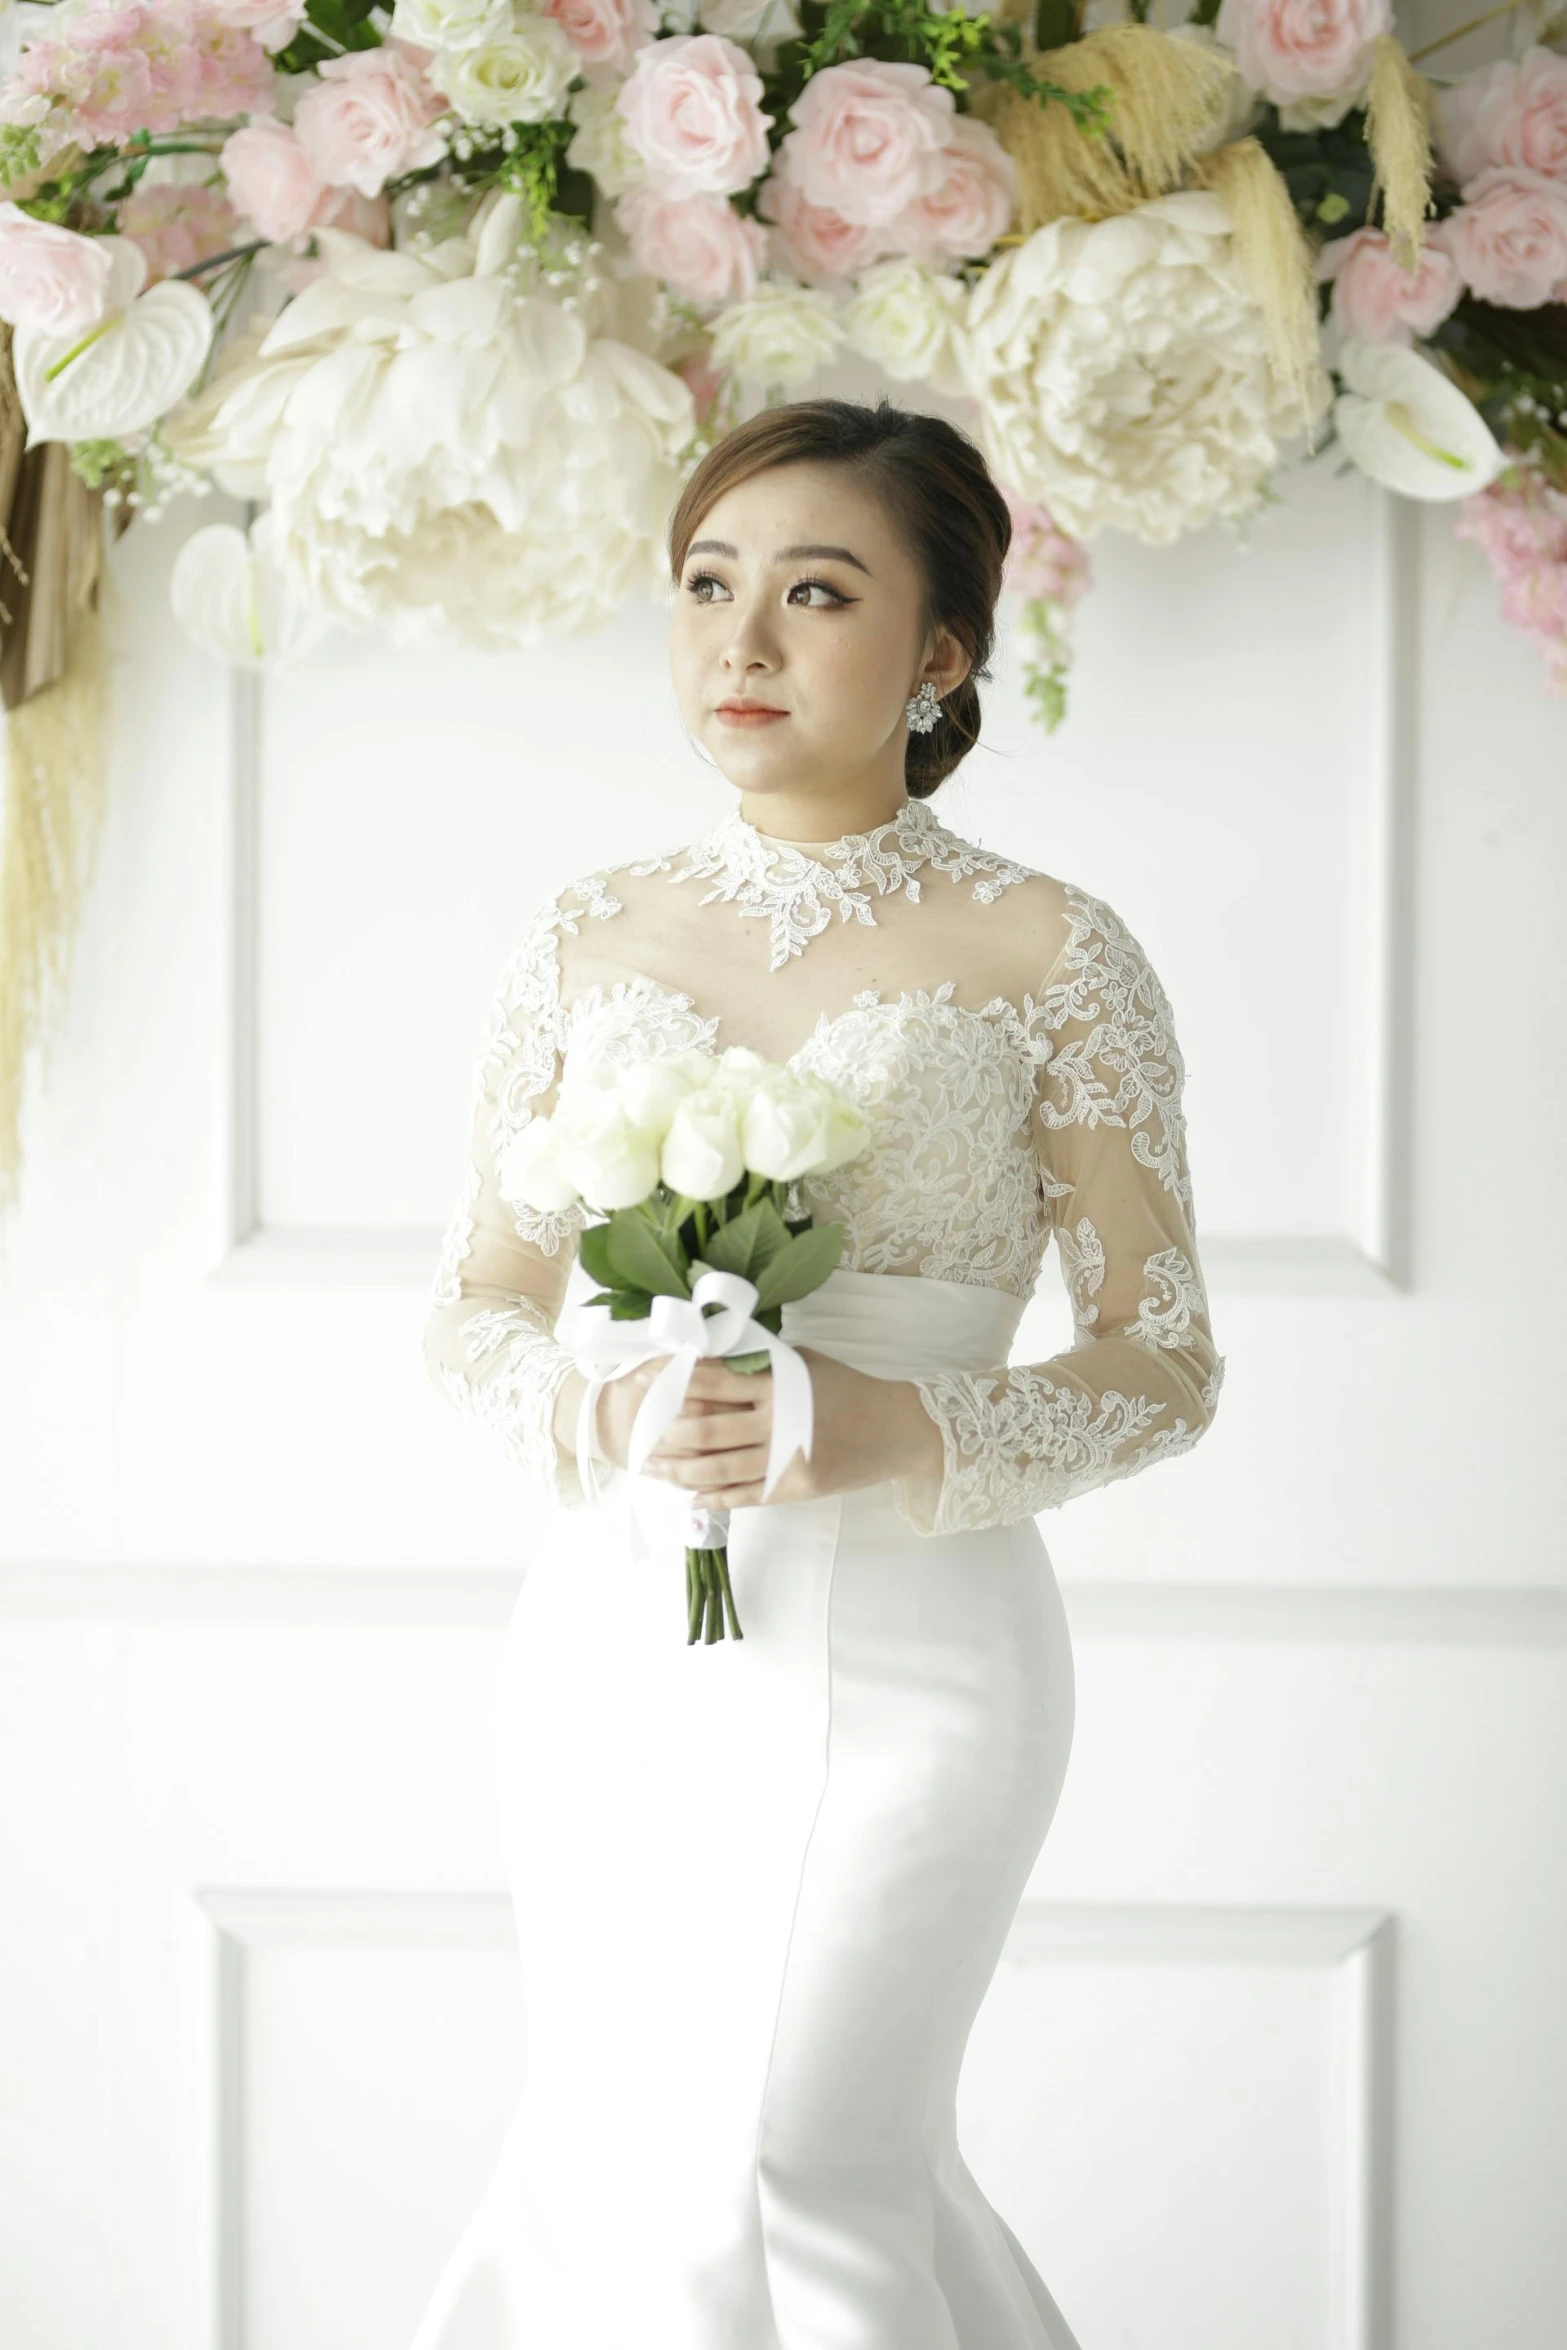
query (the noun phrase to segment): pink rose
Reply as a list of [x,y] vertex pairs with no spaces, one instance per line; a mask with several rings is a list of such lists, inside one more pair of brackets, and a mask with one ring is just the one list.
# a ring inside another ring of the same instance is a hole
[[233,204],[268,242],[287,242],[310,225],[325,188],[314,163],[294,131],[274,120],[261,120],[235,132],[225,141],[220,157]]
[[590,85],[602,86],[630,70],[640,52],[652,42],[661,20],[657,0],[543,0],[542,12],[555,18],[583,60],[583,74]]
[[675,294],[704,307],[747,296],[754,292],[766,251],[766,232],[756,222],[742,217],[724,197],[708,193],[679,195],[645,185],[625,193],[615,204],[614,217],[628,237],[637,270],[665,282]]
[[309,228],[324,227],[340,228],[384,249],[390,244],[390,206],[385,193],[367,199],[354,188],[324,189],[308,224]]
[[1502,60],[1476,71],[1459,87],[1439,93],[1444,153],[1458,182],[1466,182],[1490,166],[1515,165],[1567,180],[1567,59],[1537,44],[1516,61]]
[[1333,283],[1331,314],[1336,325],[1354,340],[1411,343],[1415,337],[1428,335],[1454,309],[1463,292],[1463,282],[1443,233],[1443,223],[1428,228],[1416,270],[1407,272],[1398,265],[1384,230],[1368,226],[1323,245],[1315,267],[1319,280]]
[[897,248],[934,265],[947,257],[986,255],[1011,223],[1016,204],[1017,176],[1015,163],[988,126],[974,117],[959,117],[954,123],[945,153],[946,175],[933,193],[915,200],[889,226],[889,236]]
[[775,169],[800,188],[808,201],[857,224],[884,226],[920,198],[934,194],[944,181],[956,112],[951,91],[933,83],[923,65],[867,58],[826,68],[811,79],[788,113],[794,127],[781,142]]
[[81,334],[105,316],[112,258],[99,242],[61,227],[36,220],[9,201],[0,203],[0,316],[12,325],[44,333]]
[[648,163],[649,183],[673,193],[707,193],[722,197],[745,190],[768,166],[767,130],[774,118],[761,110],[762,83],[746,50],[718,35],[675,35],[644,46],[617,97],[617,109],[625,124],[627,143]]
[[809,284],[823,284],[848,279],[890,251],[888,238],[880,228],[849,222],[835,211],[810,203],[796,183],[774,173],[764,181],[757,199],[758,213],[775,227],[770,242],[777,261],[786,272]]
[[1521,167],[1494,166],[1483,171],[1462,188],[1463,203],[1444,221],[1444,239],[1467,286],[1482,299],[1502,307],[1528,309],[1567,296],[1567,185]]
[[1393,29],[1392,0],[1223,0],[1213,29],[1220,45],[1232,49],[1244,79],[1278,105],[1309,97],[1332,98],[1357,87],[1369,66],[1372,41]]
[[445,107],[410,56],[397,46],[389,45],[325,60],[318,68],[319,82],[301,96],[295,110],[294,129],[319,178],[330,186],[353,186],[365,197],[376,197],[390,178],[440,161],[447,148],[441,131],[431,127]]

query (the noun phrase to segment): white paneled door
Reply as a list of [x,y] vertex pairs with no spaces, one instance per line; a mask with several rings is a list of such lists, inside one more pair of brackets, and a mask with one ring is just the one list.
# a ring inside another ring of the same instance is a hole
[[[981,748],[936,804],[954,826],[1112,899],[1169,986],[1186,1057],[1192,1172],[1227,1386],[1213,1434],[1197,1451],[1043,1520],[1077,1643],[1077,1733],[1063,1801],[972,2043],[959,2106],[968,2158],[1090,2350],[1551,2350],[1566,2342],[1567,1585],[1560,1528],[1567,1254],[1556,1242],[1566,1094],[1567,719],[1442,512],[1415,512],[1320,464],[1242,544],[1220,529],[1163,552],[1100,542],[1065,729],[1039,733],[1004,645]],[[234,681],[175,637],[165,587],[178,536],[212,509],[134,530],[118,551],[112,798],[63,1028],[29,1119],[27,1184],[0,1298],[0,2341],[30,2350],[401,2350],[494,2159],[528,2064],[494,1799],[489,1719],[499,1642],[539,1525],[535,1502],[425,1382],[424,1301],[464,1165],[471,1074],[494,981],[531,907],[571,875],[684,840],[723,811],[731,789],[686,743],[667,686],[659,605],[528,654],[419,657],[339,636],[262,685]],[[1053,1260],[1017,1341],[1027,1359],[1071,1338]]]

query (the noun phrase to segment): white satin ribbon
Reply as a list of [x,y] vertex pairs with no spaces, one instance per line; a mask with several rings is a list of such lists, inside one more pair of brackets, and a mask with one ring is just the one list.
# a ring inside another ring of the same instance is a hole
[[[647,1391],[632,1423],[627,1468],[639,1481],[632,1488],[634,1549],[640,1559],[648,1555],[640,1508],[652,1482],[638,1476],[650,1454],[682,1409],[696,1361],[764,1349],[768,1352],[773,1376],[773,1413],[763,1493],[765,1499],[797,1451],[809,1460],[813,1437],[813,1393],[808,1365],[793,1345],[751,1317],[759,1290],[749,1278],[711,1267],[696,1268],[691,1297],[655,1296],[647,1318],[614,1321],[607,1306],[578,1306],[571,1321],[574,1361],[587,1380],[577,1425],[576,1460],[581,1487],[591,1502],[601,1492],[594,1464],[593,1429],[599,1394],[607,1383],[655,1356],[671,1357]],[[686,1536],[688,1547],[722,1547],[730,1512],[691,1507]]]

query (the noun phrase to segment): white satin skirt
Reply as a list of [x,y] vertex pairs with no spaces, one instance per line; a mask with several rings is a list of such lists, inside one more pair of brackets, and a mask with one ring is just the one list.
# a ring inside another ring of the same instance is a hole
[[[1061,1791],[1073,1732],[1075,1680],[1063,1601],[1036,1523],[921,1538],[896,1511],[885,1483],[826,1499],[735,1510],[729,1568],[743,1640],[687,1645],[681,1494],[653,1479],[670,1526],[652,1561],[632,1562],[625,1472],[606,1469],[606,1494],[589,1509],[553,1510],[531,1557],[502,1653],[493,1726],[526,2006],[525,2088],[488,2189],[440,2275],[411,2350],[1079,2350],[1041,2275],[964,2165],[954,2109],[963,2051]],[[1007,1359],[1022,1301],[976,1284],[838,1270],[816,1294],[785,1309],[783,1335],[889,1379],[929,1368],[986,1369]]]

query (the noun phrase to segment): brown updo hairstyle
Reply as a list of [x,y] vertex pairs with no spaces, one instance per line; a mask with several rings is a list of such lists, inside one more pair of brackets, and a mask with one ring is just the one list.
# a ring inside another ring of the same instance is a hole
[[729,489],[765,470],[793,462],[839,463],[882,502],[925,581],[921,629],[949,628],[970,660],[968,675],[943,701],[937,725],[927,733],[909,732],[905,768],[906,789],[912,798],[928,798],[978,740],[981,718],[978,679],[988,679],[1003,566],[1012,535],[1011,513],[976,444],[958,428],[934,415],[897,408],[883,396],[875,407],[836,398],[819,398],[772,407],[733,428],[698,464],[676,504],[669,526],[670,575],[678,588],[690,543],[704,516]]

